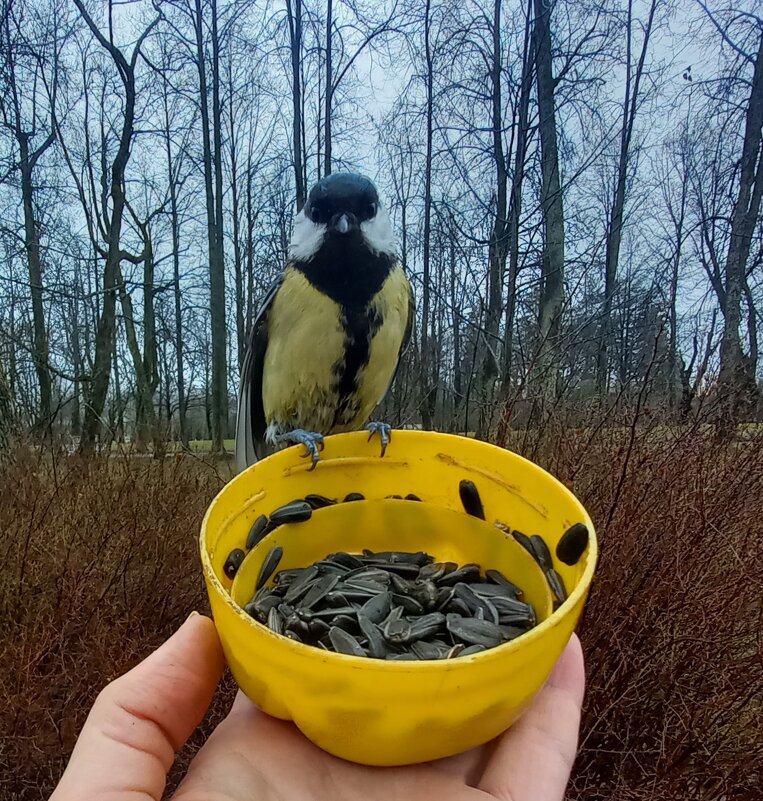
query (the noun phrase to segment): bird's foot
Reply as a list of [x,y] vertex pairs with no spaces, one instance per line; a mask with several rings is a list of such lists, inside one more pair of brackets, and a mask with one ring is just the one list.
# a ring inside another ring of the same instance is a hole
[[314,470],[319,458],[319,450],[323,450],[324,444],[324,438],[322,434],[315,432],[311,432],[300,429],[296,429],[289,432],[275,436],[275,441],[279,443],[284,443],[303,444],[306,449],[305,457],[311,456],[312,460],[312,465],[310,470]]
[[392,428],[390,424],[383,422],[369,422],[365,427],[370,433],[368,440],[369,442],[373,436],[378,433],[380,437],[382,446],[381,453],[382,458],[391,439]]

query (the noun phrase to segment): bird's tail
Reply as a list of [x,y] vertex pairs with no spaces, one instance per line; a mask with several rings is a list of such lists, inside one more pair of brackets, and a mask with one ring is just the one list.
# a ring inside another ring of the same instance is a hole
[[242,366],[238,398],[235,444],[235,461],[236,471],[239,473],[257,461],[258,456],[256,452],[252,425],[251,350],[250,348],[247,352]]

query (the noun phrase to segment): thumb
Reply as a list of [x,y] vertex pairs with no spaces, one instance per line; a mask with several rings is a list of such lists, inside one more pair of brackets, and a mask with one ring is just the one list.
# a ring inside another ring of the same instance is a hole
[[173,636],[137,666],[105,687],[98,696],[90,712],[62,778],[49,801],[92,801],[109,798],[115,801],[160,799],[176,752],[184,743],[204,716],[222,674],[223,656],[213,621],[194,612]]

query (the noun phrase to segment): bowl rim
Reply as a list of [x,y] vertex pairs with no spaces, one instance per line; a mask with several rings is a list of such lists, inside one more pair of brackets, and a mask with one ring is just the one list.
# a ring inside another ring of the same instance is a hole
[[[426,669],[449,670],[480,660],[484,662],[500,658],[526,647],[558,626],[590,589],[598,558],[598,541],[593,523],[586,509],[574,493],[553,475],[537,464],[509,449],[461,435],[415,430],[395,429],[394,433],[414,440],[423,437],[443,440],[448,443],[466,440],[473,446],[503,454],[508,453],[526,469],[548,478],[582,510],[582,519],[575,521],[584,523],[589,530],[588,552],[586,566],[574,589],[552,614],[529,631],[512,640],[469,656],[434,660],[383,660],[325,651],[278,634],[250,616],[234,601],[230,592],[226,591],[213,569],[210,555],[206,545],[206,534],[208,521],[222,496],[234,482],[241,480],[265,460],[259,460],[236,475],[221,488],[208,506],[200,525],[199,543],[203,574],[208,586],[212,586],[221,600],[235,612],[236,616],[278,645],[299,655],[319,656],[322,660],[355,668],[405,671]],[[325,442],[351,437],[367,437],[364,432],[347,432],[326,437]],[[286,453],[296,454],[302,449],[298,444],[265,458],[283,457]],[[331,461],[351,458],[357,462],[358,456],[346,457],[337,454]],[[395,499],[367,499],[371,501],[394,502]],[[256,546],[264,543],[267,537]]]

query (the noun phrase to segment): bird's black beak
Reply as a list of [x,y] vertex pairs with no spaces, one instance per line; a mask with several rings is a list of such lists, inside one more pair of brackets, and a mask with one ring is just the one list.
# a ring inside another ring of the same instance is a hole
[[329,227],[332,232],[344,235],[358,230],[359,226],[358,221],[355,215],[349,212],[343,212],[335,215],[331,220]]

